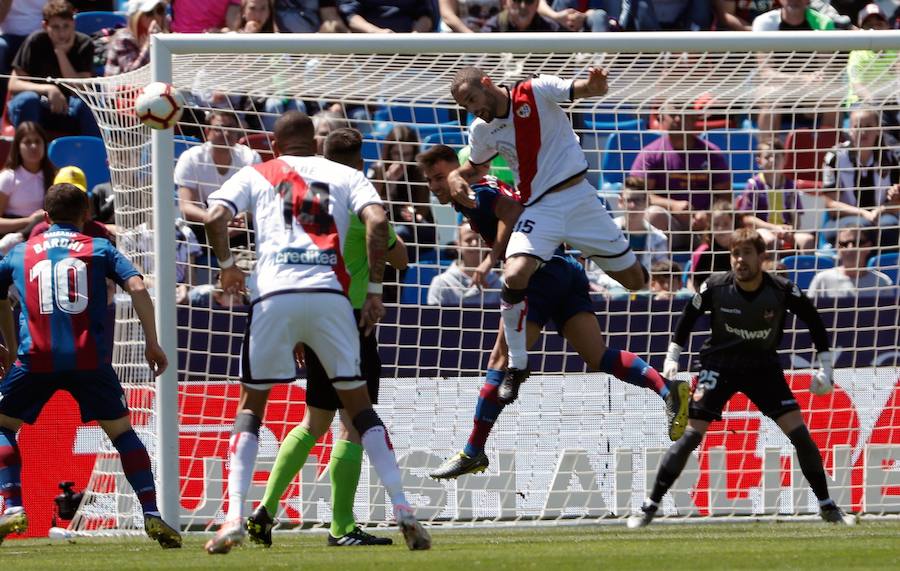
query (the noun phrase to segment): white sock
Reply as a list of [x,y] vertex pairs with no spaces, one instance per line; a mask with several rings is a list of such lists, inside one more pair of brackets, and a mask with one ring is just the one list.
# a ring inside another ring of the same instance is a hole
[[389,442],[385,426],[374,426],[361,435],[362,445],[387,492],[394,507],[400,505],[404,506],[408,504],[402,485],[401,476],[394,452]]
[[526,333],[527,301],[524,300],[514,304],[510,304],[502,301],[500,305],[504,328],[504,334],[508,345],[509,367],[519,369],[527,368],[528,360]]
[[243,517],[244,500],[247,494],[253,475],[259,444],[257,435],[249,432],[235,432],[230,439],[230,466],[228,480],[228,492],[229,504],[226,521]]

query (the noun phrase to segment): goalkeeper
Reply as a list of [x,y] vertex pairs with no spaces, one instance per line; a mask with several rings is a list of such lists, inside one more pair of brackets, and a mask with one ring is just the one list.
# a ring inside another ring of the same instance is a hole
[[652,491],[641,507],[641,512],[630,517],[627,524],[630,529],[647,526],[657,513],[663,497],[681,473],[688,457],[700,444],[712,420],[720,420],[723,408],[736,392],[743,392],[761,412],[775,421],[794,446],[802,472],[818,499],[822,519],[832,523],[852,525],[857,521],[842,511],[829,496],[824,468],[820,452],[803,420],[799,406],[786,380],[776,352],[783,335],[786,312],[791,312],[807,324],[817,351],[821,368],[812,377],[810,391],[815,394],[829,394],[833,389],[833,356],[830,352],[826,329],[816,309],[797,285],[761,270],[765,247],[763,239],[754,229],[740,229],[733,234],[730,249],[732,271],[713,274],[684,309],[668,351],[663,374],[672,379],[678,372],[678,360],[698,318],[706,312],[711,314],[711,333],[699,352],[700,372],[690,405],[688,426],[682,437],[671,446],[661,461]]

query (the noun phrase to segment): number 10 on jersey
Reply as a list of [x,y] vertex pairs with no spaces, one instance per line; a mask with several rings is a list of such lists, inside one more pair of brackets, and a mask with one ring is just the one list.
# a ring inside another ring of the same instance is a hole
[[77,314],[83,312],[88,307],[87,276],[87,266],[83,261],[77,258],[69,257],[54,263],[48,259],[42,260],[34,264],[29,273],[29,281],[37,280],[40,305],[40,313],[49,315],[54,309],[54,300],[57,307],[64,312],[71,314]]

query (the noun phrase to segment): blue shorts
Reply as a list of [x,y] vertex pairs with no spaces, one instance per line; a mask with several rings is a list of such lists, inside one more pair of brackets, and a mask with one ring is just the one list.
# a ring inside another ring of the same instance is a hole
[[560,334],[566,321],[575,315],[582,312],[593,313],[593,305],[589,295],[589,283],[583,267],[576,259],[568,255],[554,255],[531,278],[527,292],[528,300],[528,311],[527,320],[536,323],[543,328],[551,319]]
[[77,370],[49,373],[32,373],[18,366],[13,366],[0,383],[0,414],[32,424],[36,421],[43,407],[58,390],[68,391],[78,404],[80,409],[82,423],[97,420],[115,420],[125,416],[129,413],[124,392],[117,376],[112,367],[108,365],[94,370]]

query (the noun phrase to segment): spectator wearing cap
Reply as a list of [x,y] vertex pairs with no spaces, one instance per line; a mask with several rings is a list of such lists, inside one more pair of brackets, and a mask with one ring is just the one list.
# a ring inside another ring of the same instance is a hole
[[365,33],[404,33],[415,32],[419,33],[432,31],[435,18],[431,2],[420,0],[338,0],[338,7],[345,19],[349,28],[352,32]]
[[[87,183],[85,174],[81,169],[75,166],[65,166],[60,169],[53,180],[53,184],[68,183],[75,186],[87,194]],[[91,237],[102,238],[113,240],[113,238],[105,225],[93,219],[93,215],[85,223],[81,233]],[[44,220],[37,223],[32,229],[28,238],[33,238],[46,232],[50,228],[50,224],[45,215]]]
[[172,0],[172,17],[171,28],[173,32],[182,33],[220,32],[223,27],[232,30],[237,30],[239,26],[240,12],[240,0]]
[[[849,55],[847,66],[847,73],[849,81],[849,91],[847,103],[852,105],[869,100],[873,91],[883,87],[890,89],[895,79],[900,72],[900,53],[896,50],[875,51],[871,50],[854,50]],[[874,3],[869,3],[858,12],[857,25],[864,30],[889,30],[890,26],[887,17],[878,4]]]
[[131,0],[128,4],[128,25],[116,31],[113,36],[108,47],[104,76],[112,76],[135,70],[149,63],[150,53],[150,37],[156,33],[167,32],[169,27],[165,0]]

